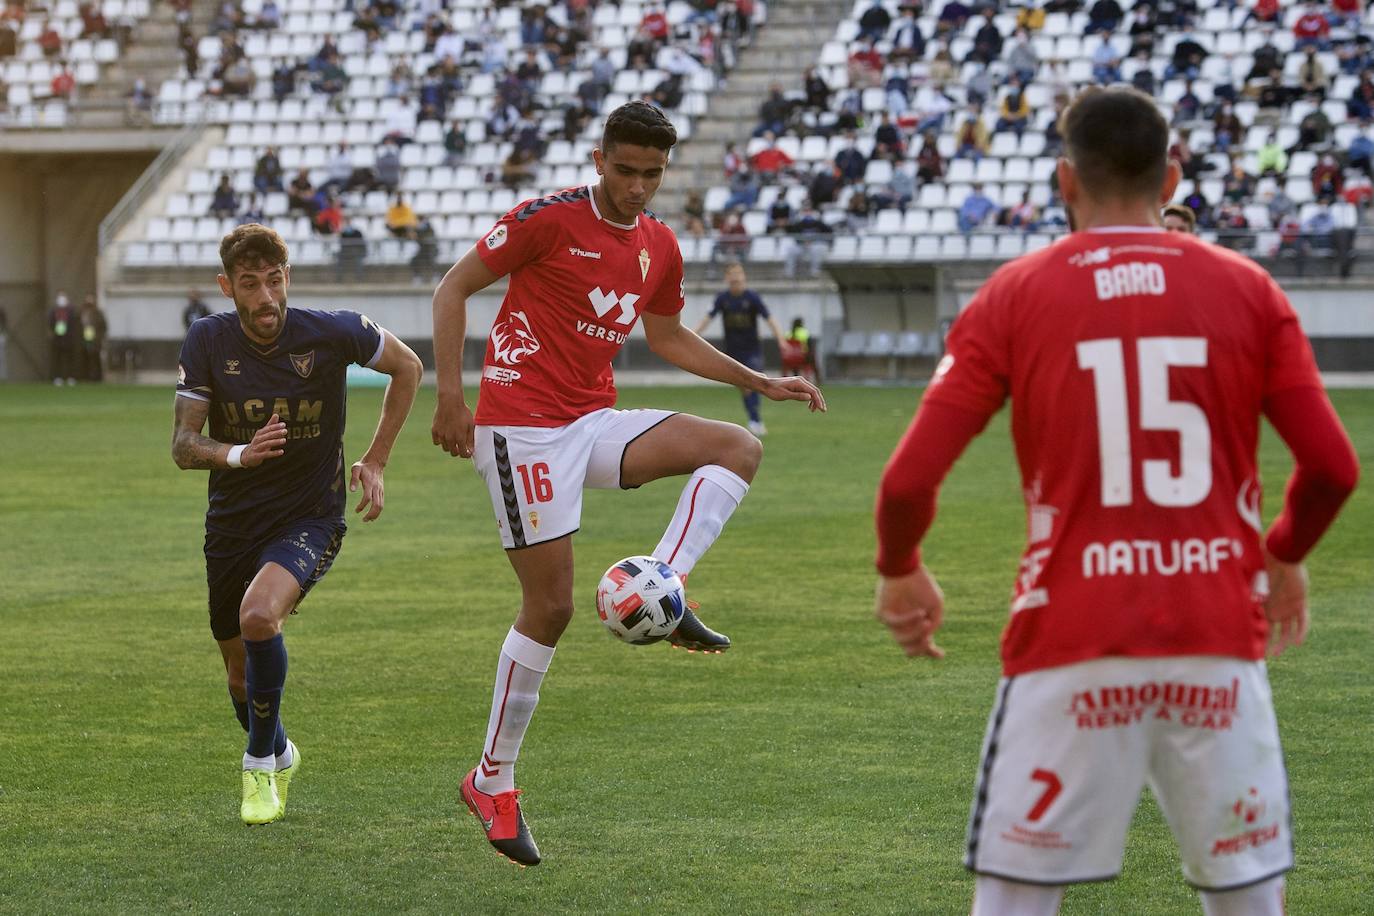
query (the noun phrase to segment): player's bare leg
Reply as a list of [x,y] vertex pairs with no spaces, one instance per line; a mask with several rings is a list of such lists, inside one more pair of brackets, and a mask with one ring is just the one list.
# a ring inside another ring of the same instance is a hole
[[541,856],[521,813],[514,777],[515,762],[539,698],[539,687],[552,659],[555,645],[571,619],[573,610],[573,539],[569,536],[506,552],[522,588],[521,610],[501,650],[482,759],[464,780],[460,794],[471,812],[481,821],[489,841],[498,852],[520,865],[538,864]]
[[978,875],[971,916],[1054,916],[1058,913],[1065,888],[1061,885],[1038,885],[1012,881],[985,875]]
[[1237,890],[1220,892],[1204,891],[1200,895],[1204,916],[1282,916],[1285,912],[1285,880],[1282,874],[1266,880]]
[[[690,474],[670,523],[652,554],[670,565],[685,582],[696,562],[713,543],[747,491],[762,459],[762,445],[756,437],[736,425],[678,413],[636,439],[625,451],[622,467],[622,485],[632,487],[666,477]],[[720,653],[731,646],[729,638],[706,627],[696,616],[697,604],[689,600],[683,619],[669,639],[672,645],[694,651]]]
[[287,669],[287,657],[281,632],[282,622],[300,600],[301,587],[293,575],[277,563],[267,563],[259,571],[245,593],[240,609],[240,624],[244,661],[244,682],[249,708],[248,746],[243,758],[243,800],[241,814],[246,824],[267,823],[280,817],[284,809],[278,793],[276,775],[279,757],[286,758],[286,768],[294,764],[293,755],[280,722],[280,705]]

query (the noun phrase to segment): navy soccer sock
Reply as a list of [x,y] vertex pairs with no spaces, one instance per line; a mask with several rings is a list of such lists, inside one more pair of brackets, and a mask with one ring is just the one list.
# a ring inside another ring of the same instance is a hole
[[287,672],[287,656],[282,635],[279,633],[269,640],[243,640],[246,652],[246,680],[250,710],[247,755],[254,757],[268,757],[286,749],[285,735],[280,722],[280,703]]
[[742,397],[750,422],[760,422],[759,408],[761,401],[761,395],[757,392],[749,392]]
[[[247,701],[240,701],[231,694],[231,701],[234,707],[236,716],[244,731],[250,732],[249,706]],[[278,757],[284,753],[287,745],[287,739],[284,727],[279,716],[274,741],[274,752]]]

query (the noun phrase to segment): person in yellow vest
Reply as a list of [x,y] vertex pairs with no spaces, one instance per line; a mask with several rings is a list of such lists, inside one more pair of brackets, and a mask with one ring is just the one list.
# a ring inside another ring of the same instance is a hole
[[788,334],[780,341],[780,345],[784,374],[801,376],[819,384],[819,373],[810,333],[801,317],[795,317]]

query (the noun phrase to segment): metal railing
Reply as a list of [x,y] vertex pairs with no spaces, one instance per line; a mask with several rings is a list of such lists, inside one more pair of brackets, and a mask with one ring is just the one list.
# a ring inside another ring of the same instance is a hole
[[198,121],[182,127],[142,174],[101,221],[98,232],[98,250],[103,251],[111,243],[118,232],[160,184],[162,180],[177,164],[199,137],[204,127],[204,121]]

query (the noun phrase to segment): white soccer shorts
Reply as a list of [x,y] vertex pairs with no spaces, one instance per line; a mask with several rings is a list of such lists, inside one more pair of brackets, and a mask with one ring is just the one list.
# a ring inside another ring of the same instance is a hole
[[489,490],[503,546],[510,550],[560,538],[579,529],[583,488],[610,489],[621,488],[621,461],[630,443],[675,413],[656,409],[617,410],[608,407],[586,415],[565,426],[553,428],[518,426],[476,426],[473,463]]
[[1221,891],[1246,886],[1290,870],[1293,856],[1287,777],[1264,663],[1232,658],[1195,656],[1159,658],[1105,658],[1001,679],[984,744],[969,827],[965,864],[973,872],[1030,883],[1063,884],[1111,879],[1120,872],[1127,832],[1143,787],[1148,783],[1179,845],[1185,879],[1200,890]]

